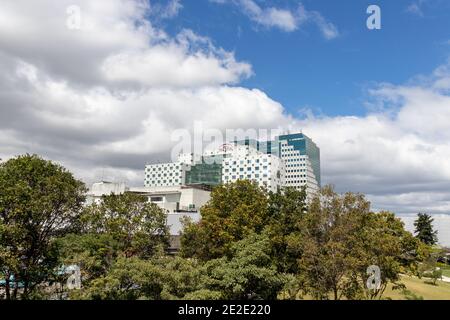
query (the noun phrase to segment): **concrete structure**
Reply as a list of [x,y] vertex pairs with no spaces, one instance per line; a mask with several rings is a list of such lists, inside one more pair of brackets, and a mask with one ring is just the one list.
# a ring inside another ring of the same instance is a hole
[[128,187],[123,183],[99,182],[92,185],[87,195],[87,203],[99,203],[103,195],[118,194],[129,192],[141,195],[147,197],[148,201],[157,204],[167,215],[167,224],[169,227],[171,238],[171,248],[176,251],[179,240],[179,236],[182,229],[182,225],[181,220],[185,218],[189,218],[194,222],[199,221],[201,216],[200,212],[200,208],[210,200],[210,191],[202,189],[198,187],[176,186],[158,187],[142,187],[138,188]]

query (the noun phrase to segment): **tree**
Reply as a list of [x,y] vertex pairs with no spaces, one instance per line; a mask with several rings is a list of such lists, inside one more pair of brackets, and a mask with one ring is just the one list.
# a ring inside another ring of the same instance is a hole
[[[308,294],[317,299],[361,299],[366,298],[371,299],[380,298],[389,282],[396,283],[403,266],[407,266],[416,261],[417,243],[409,232],[405,231],[402,222],[391,213],[387,212],[376,213],[370,212],[370,204],[363,195],[350,193],[339,195],[330,186],[326,186],[319,194],[314,197],[302,222],[301,232],[297,235],[290,238],[290,246],[294,247],[299,253],[299,282],[304,294]],[[367,270],[369,266],[376,266],[381,270],[379,287],[369,289],[366,284],[368,279]]]
[[288,242],[290,237],[294,236],[300,232],[301,222],[307,211],[306,198],[306,189],[298,190],[294,188],[288,187],[273,193],[272,191],[269,196],[268,212],[269,220],[266,228],[269,236],[272,250],[271,254],[280,272],[298,273],[298,262],[297,264],[298,252],[289,249]]
[[218,297],[218,294],[202,287],[202,266],[196,259],[185,259],[181,257],[174,257],[161,255],[145,260],[135,257],[128,258],[120,257],[115,261],[110,270],[104,275],[93,280],[81,290],[72,293],[72,298],[85,299],[116,300],[128,300],[147,299],[151,300],[155,299],[159,300],[194,299],[199,297],[208,298]]
[[120,255],[121,251],[121,244],[109,234],[99,234],[89,233],[87,234],[71,234],[61,238],[58,241],[60,249],[60,260],[62,265],[77,265],[80,267],[82,280],[84,286],[88,286],[91,281],[104,275],[110,270],[114,263]]
[[9,160],[0,164],[0,274],[5,280],[5,291],[7,299],[18,299],[19,287],[23,288],[22,298],[27,298],[36,287],[50,278],[58,264],[58,247],[55,239],[73,231],[79,218],[86,190],[83,183],[75,179],[72,174],[59,165],[36,156],[27,154]]
[[236,182],[218,186],[212,191],[210,201],[201,208],[202,218],[200,222],[196,223],[188,223],[185,227],[184,232],[181,238],[182,251],[182,255],[186,257],[197,257],[204,260],[209,260],[231,254],[231,248],[234,243],[244,238],[254,232],[260,233],[268,223],[268,197],[267,192],[259,187],[256,183],[245,180],[241,180]]
[[137,256],[141,258],[148,258],[152,256],[160,246],[167,247],[169,240],[169,232],[164,211],[155,204],[148,201],[146,197],[130,193],[125,193],[120,195],[113,194],[102,197],[102,201],[98,204],[93,204],[87,207],[82,216],[83,230],[84,234],[108,235],[118,243],[120,252],[126,257]]
[[437,243],[438,239],[437,238],[437,231],[434,231],[432,223],[434,219],[429,215],[424,213],[419,213],[417,218],[414,223],[415,229],[415,233],[417,238],[424,243],[429,245],[433,245]]
[[152,263],[152,261],[143,260],[136,257],[126,258],[120,256],[106,275],[100,277],[95,279],[87,286],[82,290],[72,292],[72,298],[78,299],[101,300],[122,300],[155,299],[160,300],[164,284],[163,283],[164,278],[163,271]]
[[204,286],[211,292],[220,292],[220,299],[242,300],[257,299],[276,299],[279,292],[283,287],[285,282],[285,278],[277,272],[276,267],[272,262],[270,255],[270,240],[266,234],[251,234],[246,238],[233,244],[231,248],[232,253],[231,257],[224,257],[206,262],[204,269],[207,276],[204,280]]

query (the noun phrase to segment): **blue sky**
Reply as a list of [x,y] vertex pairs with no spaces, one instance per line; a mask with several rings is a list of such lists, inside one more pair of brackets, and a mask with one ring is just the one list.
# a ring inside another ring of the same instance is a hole
[[[297,30],[289,32],[256,24],[247,17],[238,6],[230,4],[219,4],[206,0],[186,0],[182,2],[183,8],[175,19],[161,21],[167,31],[175,34],[186,27],[213,40],[215,45],[234,52],[237,59],[250,62],[253,66],[254,76],[242,82],[242,86],[259,88],[264,91],[272,98],[282,103],[288,112],[298,116],[298,110],[306,107],[312,109],[315,113],[331,115],[361,115],[367,112],[363,102],[366,98],[366,89],[375,83],[386,82],[397,84],[403,83],[420,74],[426,74],[447,60],[450,46],[448,42],[450,25],[450,2],[437,0],[419,1],[405,0],[371,1],[359,0],[351,1],[305,0],[301,2],[306,9],[320,12],[325,19],[337,27],[339,34],[336,38],[328,39],[321,37],[319,29],[312,24],[306,24]],[[382,11],[382,29],[371,31],[366,28],[366,9],[371,4],[378,4]],[[262,7],[274,7],[296,11],[299,1],[283,0],[285,1],[255,1]],[[409,8],[415,3],[421,12],[412,12]]]

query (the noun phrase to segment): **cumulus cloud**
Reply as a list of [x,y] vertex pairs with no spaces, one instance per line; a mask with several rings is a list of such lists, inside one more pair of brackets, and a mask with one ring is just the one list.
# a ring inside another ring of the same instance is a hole
[[241,9],[243,13],[247,15],[254,22],[265,27],[272,28],[277,28],[283,31],[290,32],[297,30],[305,23],[311,23],[316,25],[326,39],[331,39],[336,38],[339,34],[337,27],[333,24],[325,19],[319,12],[306,10],[304,6],[300,3],[296,10],[276,8],[277,7],[263,7],[252,0],[210,0],[210,1],[221,4],[232,3]]
[[[143,184],[140,174],[146,161],[168,160],[170,147],[170,134],[176,128],[191,128],[194,121],[201,121],[216,128],[249,127],[269,127],[283,119],[283,107],[261,91],[230,86],[253,74],[249,63],[236,61],[233,53],[214,46],[210,40],[186,29],[172,38],[145,18],[154,8],[145,1],[58,1],[42,0],[39,5],[31,9],[27,1],[3,1],[0,5],[0,124],[1,142],[0,157],[5,158],[25,152],[35,152],[66,164],[88,182],[112,174],[133,184]],[[72,5],[78,6],[81,14],[81,28],[74,30],[67,28],[67,8]]]
[[[131,86],[168,86],[189,87],[237,82],[251,74],[251,67],[246,63],[236,61],[232,53],[215,47],[208,41],[190,31],[185,31],[175,38],[168,37],[164,31],[153,27],[145,17],[152,10],[147,1],[89,1],[85,0],[65,1],[40,0],[38,5],[30,6],[26,0],[11,1],[2,1],[0,13],[0,47],[5,54],[30,63],[56,78],[72,82],[77,85],[118,87],[122,88],[124,84]],[[67,21],[70,17],[65,11],[72,5],[79,7],[81,25],[80,29],[67,29]],[[196,72],[196,70],[208,70],[208,72]]]
[[[151,8],[146,1],[65,1],[40,0],[40,6],[31,7],[27,1],[5,0],[0,3],[0,116],[0,158],[4,159],[27,152],[40,154],[63,164],[88,183],[99,179],[122,180],[132,185],[142,185],[144,163],[169,160],[172,144],[170,137],[174,130],[182,128],[192,130],[194,121],[201,121],[207,127],[223,130],[234,128],[281,128],[302,131],[314,139],[321,148],[323,182],[335,184],[339,191],[357,191],[367,193],[375,208],[392,210],[398,213],[409,214],[421,211],[444,214],[450,211],[450,64],[443,65],[427,76],[418,77],[403,85],[380,84],[369,91],[371,110],[364,116],[339,116],[333,117],[309,115],[302,119],[293,118],[286,113],[282,105],[257,89],[249,89],[237,86],[240,80],[252,74],[251,64],[235,60],[234,54],[214,45],[211,40],[186,29],[173,38],[147,20]],[[82,26],[79,31],[66,28],[67,7],[74,4],[82,8]]]
[[450,213],[450,161],[450,101],[448,77],[450,75],[448,65],[439,68],[430,76],[406,85],[381,84],[369,92],[373,99],[372,103],[383,106],[363,117],[348,116],[328,117],[307,117],[300,125],[306,133],[313,137],[321,147],[324,181],[335,183],[340,191],[358,191],[367,193],[377,209],[389,209],[399,213],[410,213],[422,211],[433,213]]

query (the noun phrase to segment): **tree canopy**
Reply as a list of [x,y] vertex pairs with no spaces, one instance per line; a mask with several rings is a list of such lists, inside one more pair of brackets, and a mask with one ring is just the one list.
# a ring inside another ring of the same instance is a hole
[[35,155],[23,155],[0,164],[0,273],[5,280],[6,299],[14,299],[18,298],[19,287],[23,289],[22,297],[26,298],[34,288],[49,278],[58,264],[58,247],[55,239],[75,230],[78,224],[86,189],[81,181],[76,180],[71,173],[59,165],[41,158]]

